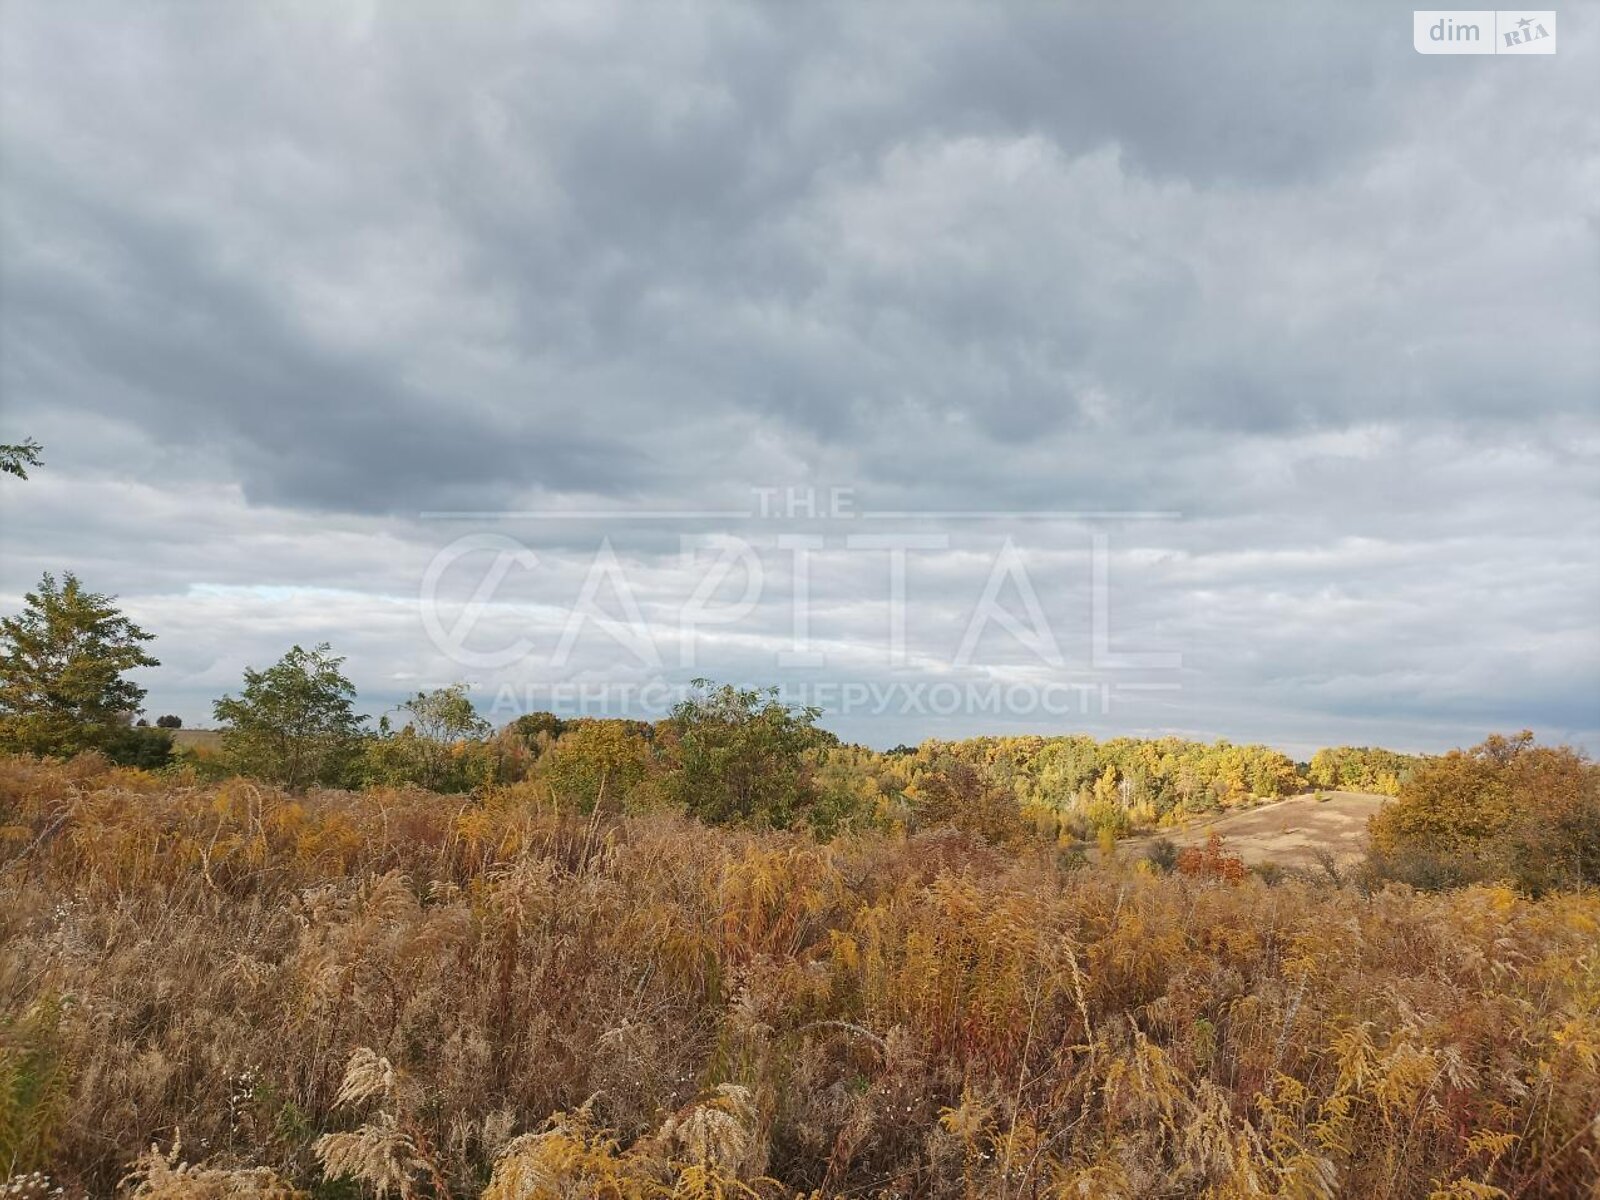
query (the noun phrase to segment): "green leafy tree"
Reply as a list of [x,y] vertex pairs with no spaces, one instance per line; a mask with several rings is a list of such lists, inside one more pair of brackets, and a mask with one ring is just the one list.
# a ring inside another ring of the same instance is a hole
[[829,838],[845,830],[887,826],[894,821],[905,821],[912,815],[904,786],[890,764],[905,751],[894,750],[881,754],[860,745],[823,746],[809,755],[812,762],[811,779],[818,798],[806,815],[808,824],[819,838]]
[[371,781],[390,784],[416,784],[434,791],[465,791],[493,775],[492,755],[481,741],[489,731],[489,724],[479,717],[462,683],[419,693],[398,707],[405,716],[405,725],[395,733],[387,716],[380,719],[379,736],[367,747],[367,775]]
[[43,466],[40,456],[43,447],[31,439],[26,439],[22,444],[0,444],[0,471],[24,479],[28,479],[27,468]]
[[694,680],[697,691],[675,706],[664,727],[675,766],[662,783],[665,796],[707,822],[786,827],[803,815],[816,799],[805,752],[834,740],[814,724],[821,710],[781,703],[776,689],[746,690],[727,685],[713,690],[708,680]]
[[90,748],[107,749],[108,740],[127,731],[144,698],[145,689],[123,676],[132,669],[160,665],[142,646],[154,638],[120,613],[112,597],[85,590],[75,575],[67,573],[59,584],[48,572],[35,590],[26,594],[23,613],[0,620],[0,749],[44,755],[66,755]]
[[333,656],[327,643],[323,643],[308,651],[296,644],[279,662],[262,672],[246,668],[240,697],[226,696],[214,703],[215,718],[225,726],[221,735],[228,764],[241,773],[299,789],[316,784],[336,786],[350,782],[360,754],[363,718],[352,712],[356,689],[340,670],[345,658]]

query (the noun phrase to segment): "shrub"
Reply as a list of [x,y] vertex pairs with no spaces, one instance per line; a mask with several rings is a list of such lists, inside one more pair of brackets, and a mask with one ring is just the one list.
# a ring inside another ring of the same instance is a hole
[[99,748],[114,764],[150,770],[166,767],[173,760],[174,742],[171,732],[166,728],[130,726],[109,731],[100,738]]
[[1237,883],[1245,878],[1247,871],[1242,859],[1226,852],[1222,837],[1213,831],[1202,847],[1188,847],[1178,855],[1175,866],[1179,873],[1191,877]]
[[952,759],[920,775],[908,791],[915,823],[920,829],[947,826],[975,834],[991,844],[1016,846],[1025,838],[1026,826],[1013,796],[968,763]]
[[1145,861],[1149,862],[1153,868],[1164,874],[1171,873],[1176,867],[1179,855],[1179,850],[1175,843],[1166,837],[1158,837],[1151,842],[1144,855]]
[[1264,883],[1271,887],[1282,883],[1287,876],[1285,869],[1275,862],[1269,861],[1264,861],[1250,867],[1249,870]]
[[559,803],[573,805],[579,812],[590,813],[603,804],[613,812],[648,809],[650,790],[647,786],[654,766],[651,744],[640,731],[639,723],[619,720],[582,720],[569,723],[539,761],[533,776],[547,785]]

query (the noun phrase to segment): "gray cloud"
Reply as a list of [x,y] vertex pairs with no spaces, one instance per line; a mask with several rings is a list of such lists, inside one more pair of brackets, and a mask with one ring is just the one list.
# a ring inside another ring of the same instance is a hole
[[[45,440],[50,467],[21,489],[7,486],[1,590],[13,601],[41,569],[75,568],[143,613],[164,638],[151,701],[198,710],[241,665],[322,635],[347,648],[374,703],[460,672],[421,635],[415,599],[430,557],[466,526],[416,520],[425,509],[748,509],[753,487],[850,485],[865,509],[1177,509],[1183,519],[1117,532],[1118,628],[1183,650],[1183,688],[1084,724],[1318,741],[1350,736],[1431,747],[1530,722],[1559,736],[1599,739],[1600,460],[1600,102],[1592,4],[1562,11],[1560,55],[1528,61],[1415,56],[1408,9],[1389,4],[1256,9],[837,5],[561,6],[447,16],[408,6],[74,8],[16,2],[0,14],[0,414],[5,434]],[[503,526],[541,555],[493,618],[542,629],[572,596],[602,532],[618,547],[652,617],[668,625],[684,590],[673,523],[616,520]],[[836,556],[816,583],[818,625],[841,677],[881,679],[880,560]],[[970,541],[925,564],[915,648],[936,665],[967,619],[1000,528],[918,521]],[[1026,551],[1055,615],[1080,624],[1087,597],[1081,528],[1033,526]],[[703,667],[745,679],[805,677],[776,665],[787,611],[776,590]],[[1006,724],[974,716],[854,722],[850,731],[875,741]],[[572,679],[629,675],[603,638],[564,669]],[[997,642],[990,672],[1029,670]]]

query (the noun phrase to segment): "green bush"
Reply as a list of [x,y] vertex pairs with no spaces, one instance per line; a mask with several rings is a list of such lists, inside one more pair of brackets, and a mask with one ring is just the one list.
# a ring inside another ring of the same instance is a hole
[[165,728],[131,726],[109,731],[100,740],[98,747],[114,764],[150,770],[157,770],[171,765],[174,755],[174,740],[171,733]]
[[1147,848],[1144,858],[1151,866],[1164,874],[1171,873],[1175,867],[1179,854],[1179,848],[1170,838],[1158,837]]
[[662,782],[665,796],[697,817],[714,824],[746,824],[759,827],[786,827],[804,817],[817,800],[805,753],[831,740],[815,723],[821,710],[788,706],[779,700],[777,689],[745,690],[726,685],[713,690],[708,680],[695,680],[697,691],[675,707],[662,730],[671,767]]

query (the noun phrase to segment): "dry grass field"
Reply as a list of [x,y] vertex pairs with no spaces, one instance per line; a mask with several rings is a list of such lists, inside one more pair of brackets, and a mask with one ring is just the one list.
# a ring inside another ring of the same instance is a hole
[[178,729],[170,731],[176,747],[210,750],[220,750],[222,743],[222,735],[219,731],[204,729]]
[[1344,1197],[1552,1200],[1599,1195],[1600,896],[1562,892],[1537,900],[1489,886],[1431,895],[1197,872],[1162,876],[1128,859],[1087,867],[1041,848],[1004,851],[950,828],[836,838],[711,828],[674,813],[593,816],[551,811],[527,788],[449,798],[414,789],[292,794],[242,779],[204,787],[124,769],[0,759],[0,1171],[48,1173],[49,1184],[13,1179],[9,1195],[204,1200],[243,1196],[332,1200],[767,1198]]

